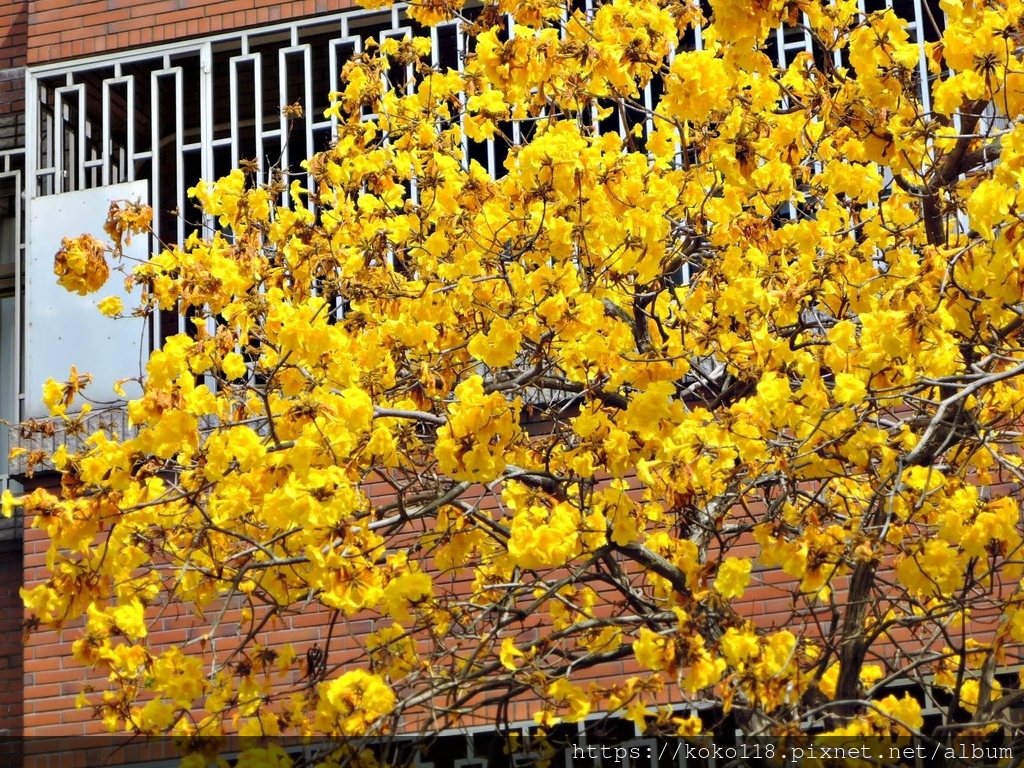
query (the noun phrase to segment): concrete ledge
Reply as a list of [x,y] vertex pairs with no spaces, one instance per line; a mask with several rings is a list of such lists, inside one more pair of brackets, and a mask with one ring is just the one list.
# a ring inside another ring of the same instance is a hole
[[69,421],[57,418],[30,420],[17,427],[10,428],[10,445],[12,449],[21,448],[27,451],[11,459],[9,473],[13,477],[20,479],[32,472],[54,471],[50,461],[37,462],[33,460],[33,453],[36,458],[42,453],[49,456],[61,445],[66,445],[70,453],[81,449],[89,435],[101,430],[114,432],[124,438],[133,430],[128,423],[127,411],[123,406],[90,412],[81,422],[76,424],[76,417],[72,414]]

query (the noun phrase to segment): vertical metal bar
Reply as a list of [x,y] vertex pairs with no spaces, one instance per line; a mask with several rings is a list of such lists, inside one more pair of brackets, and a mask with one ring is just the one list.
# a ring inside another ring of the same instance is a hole
[[160,239],[164,238],[160,223],[162,201],[160,196],[159,183],[161,170],[160,163],[160,122],[159,99],[159,71],[152,71],[151,76],[151,90],[150,94],[151,134],[150,148],[151,158],[151,200],[154,213],[154,230]]
[[[14,415],[20,423],[22,416],[22,406],[24,399],[24,385],[22,379],[23,368],[21,358],[23,324],[22,315],[22,266],[26,253],[22,235],[22,201],[23,181],[20,171],[14,171],[15,187],[15,239],[16,245],[14,273],[14,331],[13,335],[14,395]],[[26,195],[26,209],[28,206],[28,196]],[[30,89],[27,94],[32,94],[34,89]],[[26,168],[29,161],[26,156]],[[26,125],[33,125],[26,120]],[[27,128],[26,135],[31,132]],[[26,101],[27,105],[31,98]]]
[[[183,154],[182,149],[183,117],[181,108],[183,91],[182,86],[183,74],[181,68],[169,66],[169,57],[165,57],[165,68],[151,72],[151,161],[152,165],[151,192],[155,227],[158,238],[165,241],[169,239],[170,233],[162,231],[160,220],[162,216],[162,206],[167,204],[160,196],[160,182],[165,171],[161,166],[161,123],[160,78],[173,77],[176,110],[172,138],[175,159],[174,168],[174,204],[178,211],[175,230],[176,243],[184,242],[184,221],[181,214],[183,209],[181,197],[183,193]],[[159,310],[157,316],[157,325],[154,330],[153,345],[158,348],[161,342],[159,320],[164,310]],[[183,320],[179,320],[179,330]]]
[[229,58],[229,94],[231,131],[230,138],[231,164],[232,168],[238,167],[240,157],[238,129],[239,121],[239,111],[238,64],[242,61],[249,61],[248,57],[236,57]]
[[[38,180],[36,176],[38,166],[40,149],[37,139],[43,135],[42,125],[40,119],[42,112],[39,108],[40,89],[35,76],[29,71],[25,72],[25,174],[27,198],[34,197],[38,189]],[[51,131],[48,135],[53,136]]]
[[[780,69],[784,70],[787,65],[787,60],[786,39],[783,27],[781,26],[774,30],[774,34],[776,38],[776,42],[778,53],[778,60],[776,64]],[[782,106],[785,107],[785,101]]]
[[[24,367],[21,357],[21,351],[24,346],[23,334],[27,334],[27,324],[24,320],[32,291],[22,270],[23,259],[27,257],[30,234],[29,228],[25,225],[23,241],[21,223],[28,218],[32,201],[37,195],[39,187],[37,172],[39,158],[37,140],[43,133],[40,118],[42,112],[39,108],[40,86],[31,71],[25,71],[25,107],[26,111],[25,126],[25,158],[24,213],[22,209],[22,195],[15,195],[16,214],[18,218],[18,238],[22,245],[15,267],[15,345],[14,350],[16,371],[15,376],[17,395],[17,418],[20,422],[24,416],[25,389],[24,378]],[[48,135],[52,137],[52,130]]]
[[262,61],[261,53],[251,54],[254,70],[254,99],[253,103],[254,113],[254,125],[255,147],[257,167],[257,178],[262,180],[264,172],[266,172],[266,181],[269,181],[269,169],[265,167],[263,152],[263,126],[262,122],[263,114]]
[[[153,204],[153,228],[158,240],[162,241],[166,237],[161,224],[163,207],[160,192],[160,114],[160,76],[158,70],[150,74],[150,166],[151,170],[150,193]],[[150,319],[150,347],[158,350],[164,341],[161,337],[162,325],[161,320],[164,315],[164,309],[158,308]]]
[[54,170],[53,175],[53,193],[64,193],[64,180],[66,173],[64,166],[63,138],[64,126],[63,110],[64,106],[62,89],[57,88],[54,93],[54,119],[55,127],[53,133],[54,159],[52,166]]
[[[176,224],[176,243],[182,245],[185,241],[185,213],[187,202],[186,184],[184,170],[184,114],[182,106],[184,99],[183,69],[177,66],[174,77],[175,93],[175,191],[176,197],[175,206],[177,211]],[[211,117],[207,108],[211,98],[209,75],[210,64],[209,51],[210,47],[208,42],[200,50],[200,113],[201,175],[209,179],[208,170],[212,164],[209,158],[212,152],[212,134]],[[178,334],[184,334],[188,332],[185,314],[177,311],[176,316]]]
[[180,67],[176,67],[174,77],[175,99],[176,108],[175,113],[175,126],[174,143],[176,194],[175,206],[178,212],[177,221],[177,243],[183,243],[185,238],[183,212],[185,208],[184,161],[183,145],[184,141],[184,116],[181,107],[183,100],[183,72]]
[[914,0],[914,10],[916,26],[917,43],[919,50],[919,75],[921,86],[921,94],[923,111],[927,113],[931,112],[931,97],[929,85],[929,75],[926,48],[925,23],[921,0]]
[[[39,168],[50,168],[52,151],[50,144],[53,138],[52,122],[50,113],[42,107],[46,89],[36,78],[26,74],[26,186],[34,196],[40,188],[43,174],[39,172]],[[46,141],[41,140],[45,135]]]
[[[460,90],[459,96],[460,110],[460,131],[464,166],[468,170],[470,165],[469,150],[469,140],[465,132],[465,118],[466,104],[467,100],[464,91]],[[461,22],[457,22],[456,29],[457,69],[460,74],[464,72],[464,61],[467,50],[466,35]]]
[[[310,45],[306,44],[301,46],[302,52],[304,91],[304,101],[302,115],[305,131],[305,146],[307,155],[312,155],[314,147],[313,138],[313,127],[314,117],[312,113],[314,106],[312,87],[312,49]],[[312,190],[314,183],[312,175],[307,174],[306,188]],[[311,209],[315,206],[311,195],[309,195],[308,204]]]
[[[126,107],[127,137],[125,151],[130,161],[134,153],[134,130],[133,89],[134,79],[132,75],[107,79],[103,80],[102,107],[102,184],[106,186],[114,183],[112,176],[111,135],[111,127],[112,123],[111,112],[112,90],[119,85],[124,85],[126,92]],[[128,162],[127,173],[123,174],[124,178],[117,178],[118,182],[133,179],[133,162]]]
[[[301,53],[303,58],[303,101],[301,118],[294,118],[302,121],[302,128],[308,152],[312,146],[312,122],[310,114],[312,107],[311,48],[308,44],[297,44],[286,48],[279,49],[278,61],[279,69],[279,93],[281,108],[280,120],[282,152],[282,167],[286,170],[290,169],[292,153],[290,147],[289,124],[293,120],[285,116],[285,109],[288,105],[288,62],[291,55]],[[286,206],[290,200],[290,190],[286,187],[283,196],[283,202]]]
[[[207,41],[199,50],[200,64],[200,135],[201,174],[204,179],[212,180],[215,175],[213,148],[214,127],[213,122],[213,104],[216,97],[213,86],[212,61],[212,45]],[[181,148],[184,140],[183,111],[177,110],[179,150],[177,155],[179,167],[178,184],[179,211],[184,211],[187,204],[186,183],[184,176],[184,160]],[[201,224],[207,231],[212,231],[214,223],[212,217],[204,213]],[[179,243],[184,243],[184,217],[179,217]],[[181,74],[178,78],[178,104],[182,104],[181,83]],[[180,321],[184,326],[184,317]]]
[[[330,88],[331,92],[340,91],[340,72],[338,50],[343,41],[337,39],[331,41],[328,48]],[[330,117],[331,131],[331,141],[335,143],[338,139],[338,117],[332,113]]]
[[[494,151],[494,141],[493,139],[488,142],[491,148],[489,155],[489,163],[491,167],[489,171],[492,178],[497,176],[497,171],[496,159]],[[519,120],[512,120],[512,142],[517,145],[521,143],[521,126]],[[509,31],[509,40],[511,41],[515,36],[515,29],[514,18],[511,14],[507,14],[505,18],[506,27]]]
[[290,200],[290,193],[287,172],[290,166],[289,161],[289,147],[290,139],[288,129],[289,120],[284,113],[287,105],[288,92],[287,83],[287,64],[286,47],[278,50],[278,59],[279,111],[280,141],[281,150],[280,159],[282,171],[284,171],[284,190],[282,194],[282,205],[288,207]]
[[438,69],[440,65],[438,28],[443,25],[436,25],[430,29],[431,47],[431,64],[433,68]]
[[85,169],[86,155],[86,98],[84,85],[75,86],[78,97],[77,109],[78,107],[78,138],[77,143],[78,155],[76,164],[77,178],[75,189],[86,189],[87,185]]
[[643,102],[645,110],[644,123],[646,127],[646,138],[650,137],[654,129],[654,123],[653,116],[655,107],[651,85],[649,80],[643,91]]
[[123,79],[126,83],[127,93],[126,103],[127,119],[126,154],[126,180],[135,181],[135,132],[134,128],[136,119],[135,110],[135,75],[129,75]]
[[106,186],[111,185],[111,136],[110,132],[111,80],[104,80],[102,86],[101,137],[101,185]]

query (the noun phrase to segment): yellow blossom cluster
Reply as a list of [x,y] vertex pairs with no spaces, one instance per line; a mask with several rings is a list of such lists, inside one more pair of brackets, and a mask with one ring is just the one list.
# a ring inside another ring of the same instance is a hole
[[[329,735],[342,739],[466,725],[528,700],[541,730],[611,711],[655,732],[694,735],[712,723],[680,711],[719,711],[753,735],[788,736],[807,725],[831,734],[949,738],[954,728],[925,734],[924,698],[948,701],[948,722],[1009,722],[1017,688],[995,671],[1024,661],[1021,493],[1024,488],[1024,116],[1024,7],[1017,0],[941,1],[934,29],[887,9],[865,14],[853,0],[596,1],[590,13],[547,0],[470,5],[432,0],[405,9],[416,24],[462,23],[468,42],[459,68],[437,67],[427,35],[369,42],[347,63],[323,114],[337,131],[329,149],[265,179],[241,168],[189,191],[220,229],[169,245],[132,272],[138,306],[104,298],[99,309],[110,315],[182,314],[184,332],[161,338],[142,370],[143,393],[127,405],[129,434],[104,426],[80,444],[27,458],[61,472],[61,489],[2,499],[49,536],[48,577],[23,592],[32,620],[59,627],[84,616],[73,655],[103,671],[109,684],[83,698],[108,727],[144,733]],[[150,227],[151,212],[127,203],[110,209],[110,248],[90,237],[66,239],[54,265],[61,284],[76,292],[97,291],[110,272],[104,257]],[[72,370],[67,382],[49,381],[43,399],[69,432],[85,431],[78,407],[87,378]],[[191,614],[210,631],[187,646],[155,647],[154,624],[167,605]],[[318,646],[276,644],[275,632],[314,610],[325,618]]]

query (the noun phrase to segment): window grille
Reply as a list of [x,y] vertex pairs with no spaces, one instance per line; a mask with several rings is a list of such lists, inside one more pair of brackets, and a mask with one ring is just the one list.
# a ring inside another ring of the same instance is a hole
[[[473,44],[457,20],[426,30],[407,17],[401,5],[385,10],[354,10],[145,48],[31,67],[26,74],[26,145],[23,180],[31,204],[33,198],[136,181],[147,183],[156,233],[161,241],[182,243],[189,235],[215,223],[199,215],[186,191],[199,180],[223,176],[245,159],[255,161],[257,181],[268,182],[272,169],[279,166],[287,176],[308,181],[299,164],[312,152],[328,148],[337,135],[337,118],[323,116],[330,91],[340,88],[340,74],[345,61],[362,50],[366,41],[428,34],[433,43],[432,65],[460,70]],[[595,132],[616,132],[640,152],[653,125],[650,115],[664,88],[659,75],[646,85],[634,100],[599,120],[594,107],[590,125]],[[928,82],[924,43],[937,39],[943,17],[933,0],[858,0],[863,13],[891,7],[909,22],[909,32],[921,48],[919,82]],[[773,31],[767,44],[770,53],[785,67],[802,50],[821,58],[804,19]],[[505,140],[474,142],[463,137],[465,158],[479,162],[493,177],[501,174],[509,148]],[[167,335],[189,331],[187,317],[161,312],[149,330],[149,347],[156,347]],[[515,143],[529,140],[534,121],[508,121],[498,128]],[[571,8],[592,17],[599,0],[573,0]],[[389,71],[392,85],[411,87],[413,72]],[[682,49],[698,49],[704,44],[698,29],[679,42]],[[779,211],[779,224],[801,215],[799,207],[790,204]],[[676,279],[681,283],[690,280],[690,265],[683,265]],[[284,112],[284,106],[301,105],[301,115]],[[694,160],[680,147],[680,163]],[[4,155],[4,168],[11,169],[12,155]],[[711,8],[703,2],[704,14],[710,18]],[[507,18],[502,37],[510,35]],[[408,190],[416,195],[415,181]]]
[[[20,370],[20,324],[22,295],[20,290],[22,267],[24,262],[22,186],[24,153],[19,150],[0,150],[0,492],[7,489],[17,493],[21,487],[11,479],[8,456],[12,441],[8,426],[16,424],[20,418],[19,395],[21,391]],[[0,520],[0,539],[4,538],[9,526]]]

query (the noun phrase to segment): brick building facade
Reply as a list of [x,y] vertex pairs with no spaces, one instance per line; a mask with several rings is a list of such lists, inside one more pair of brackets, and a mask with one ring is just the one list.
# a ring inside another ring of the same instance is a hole
[[21,3],[21,7],[29,7],[27,61],[29,65],[72,59],[252,27],[335,12],[353,4],[345,1],[303,0],[292,2],[258,2],[254,0],[229,0],[213,3],[196,0],[160,0],[140,3],[129,0],[98,0],[79,3],[72,0],[39,0],[31,3]]
[[[23,166],[24,131],[25,127],[24,77],[28,47],[28,1],[14,0],[0,4],[0,361],[13,352],[11,323],[15,316],[14,307],[15,268],[19,255],[16,244],[12,250],[10,241],[3,233],[10,232],[18,221],[18,209],[16,174]],[[23,569],[20,531],[12,525],[0,525],[0,739],[17,733],[22,729],[23,689],[22,608],[18,589],[23,579]],[[0,412],[4,419],[11,416],[15,382],[0,362]],[[0,429],[0,453],[6,454],[8,446],[6,432]],[[10,482],[0,461],[0,491]],[[15,170],[15,177],[8,173],[11,169]],[[0,746],[0,760],[4,750]]]
[[[345,58],[358,50],[363,38],[405,35],[410,27],[398,12],[354,11],[350,2],[229,0],[213,3],[190,0],[95,0],[35,0],[3,3],[0,13],[0,221],[15,222],[0,230],[0,296],[8,308],[0,317],[0,417],[12,422],[43,416],[39,395],[42,381],[75,364],[111,381],[126,375],[123,367],[139,359],[140,334],[132,328],[99,350],[82,350],[79,338],[63,337],[65,324],[78,324],[89,334],[92,305],[87,301],[69,309],[67,296],[45,295],[42,279],[50,273],[53,249],[47,225],[78,207],[87,212],[95,230],[110,198],[140,195],[155,208],[157,233],[166,241],[182,241],[203,222],[170,211],[188,211],[185,190],[199,179],[225,174],[242,158],[257,158],[264,174],[280,156],[282,165],[296,167],[308,154],[330,144],[333,126],[321,113]],[[8,528],[0,541],[0,731],[35,736],[67,737],[102,732],[91,710],[75,707],[75,699],[90,675],[69,653],[74,632],[34,631],[23,644],[19,586],[44,581],[46,538],[40,530]],[[766,623],[783,623],[791,605],[765,571],[747,593],[751,614]],[[301,650],[326,638],[324,613],[292,616],[273,641],[293,643]],[[150,637],[154,644],[181,642],[202,633],[204,626],[193,617],[167,613]],[[435,63],[453,67],[463,50],[461,33],[452,24],[434,29]],[[55,484],[54,474],[22,475],[20,466],[0,464],[0,489]],[[810,43],[790,30],[774,38],[775,54],[784,60]],[[467,151],[494,174],[500,169],[500,149],[479,144]],[[151,330],[150,339],[179,330],[179,317],[166,316]],[[281,108],[297,102],[307,107],[298,125],[287,124]],[[591,672],[596,677],[631,673],[632,660]],[[335,648],[337,663],[357,646],[343,639]],[[370,619],[352,622],[351,631],[368,634],[374,628]],[[50,302],[62,303],[62,328],[55,327]],[[87,359],[63,359],[75,348]],[[231,629],[230,614],[220,629],[227,638]],[[0,437],[0,454],[7,455],[7,441]],[[868,2],[867,11],[886,4]]]
[[[36,260],[27,226],[30,215],[26,201],[26,148],[38,150],[47,130],[37,119],[35,141],[26,141],[26,123],[33,109],[26,110],[27,74],[40,67],[57,65],[62,83],[72,84],[79,59],[117,53],[130,60],[127,50],[264,27],[287,22],[337,14],[352,3],[309,0],[302,2],[259,2],[243,0],[216,3],[170,0],[142,3],[119,0],[79,3],[68,0],[38,0],[34,2],[7,2],[0,5],[0,301],[0,418],[14,424],[29,413],[18,398],[25,390],[24,321],[29,290],[26,265]],[[70,658],[70,639],[53,633],[34,633],[24,642],[24,614],[18,589],[43,578],[45,545],[38,531],[20,531],[21,519],[0,524],[0,741],[14,735],[62,737],[97,732],[88,710],[76,710],[74,699],[88,675]],[[10,487],[13,491],[55,484],[56,475],[42,473],[29,478],[20,475],[18,466],[7,466],[9,437],[5,429],[0,434],[0,490]],[[317,641],[322,617],[311,617],[288,632],[289,642]],[[179,642],[193,626],[173,617],[164,620],[164,633],[157,632],[157,642]],[[72,179],[61,191],[94,189],[111,180],[97,177]],[[199,46],[190,47],[195,56],[180,57],[186,67],[199,66]],[[112,117],[126,130],[127,114]],[[276,101],[266,114],[279,113]],[[134,177],[132,172],[121,172],[119,179]],[[81,124],[93,124],[91,113]]]

